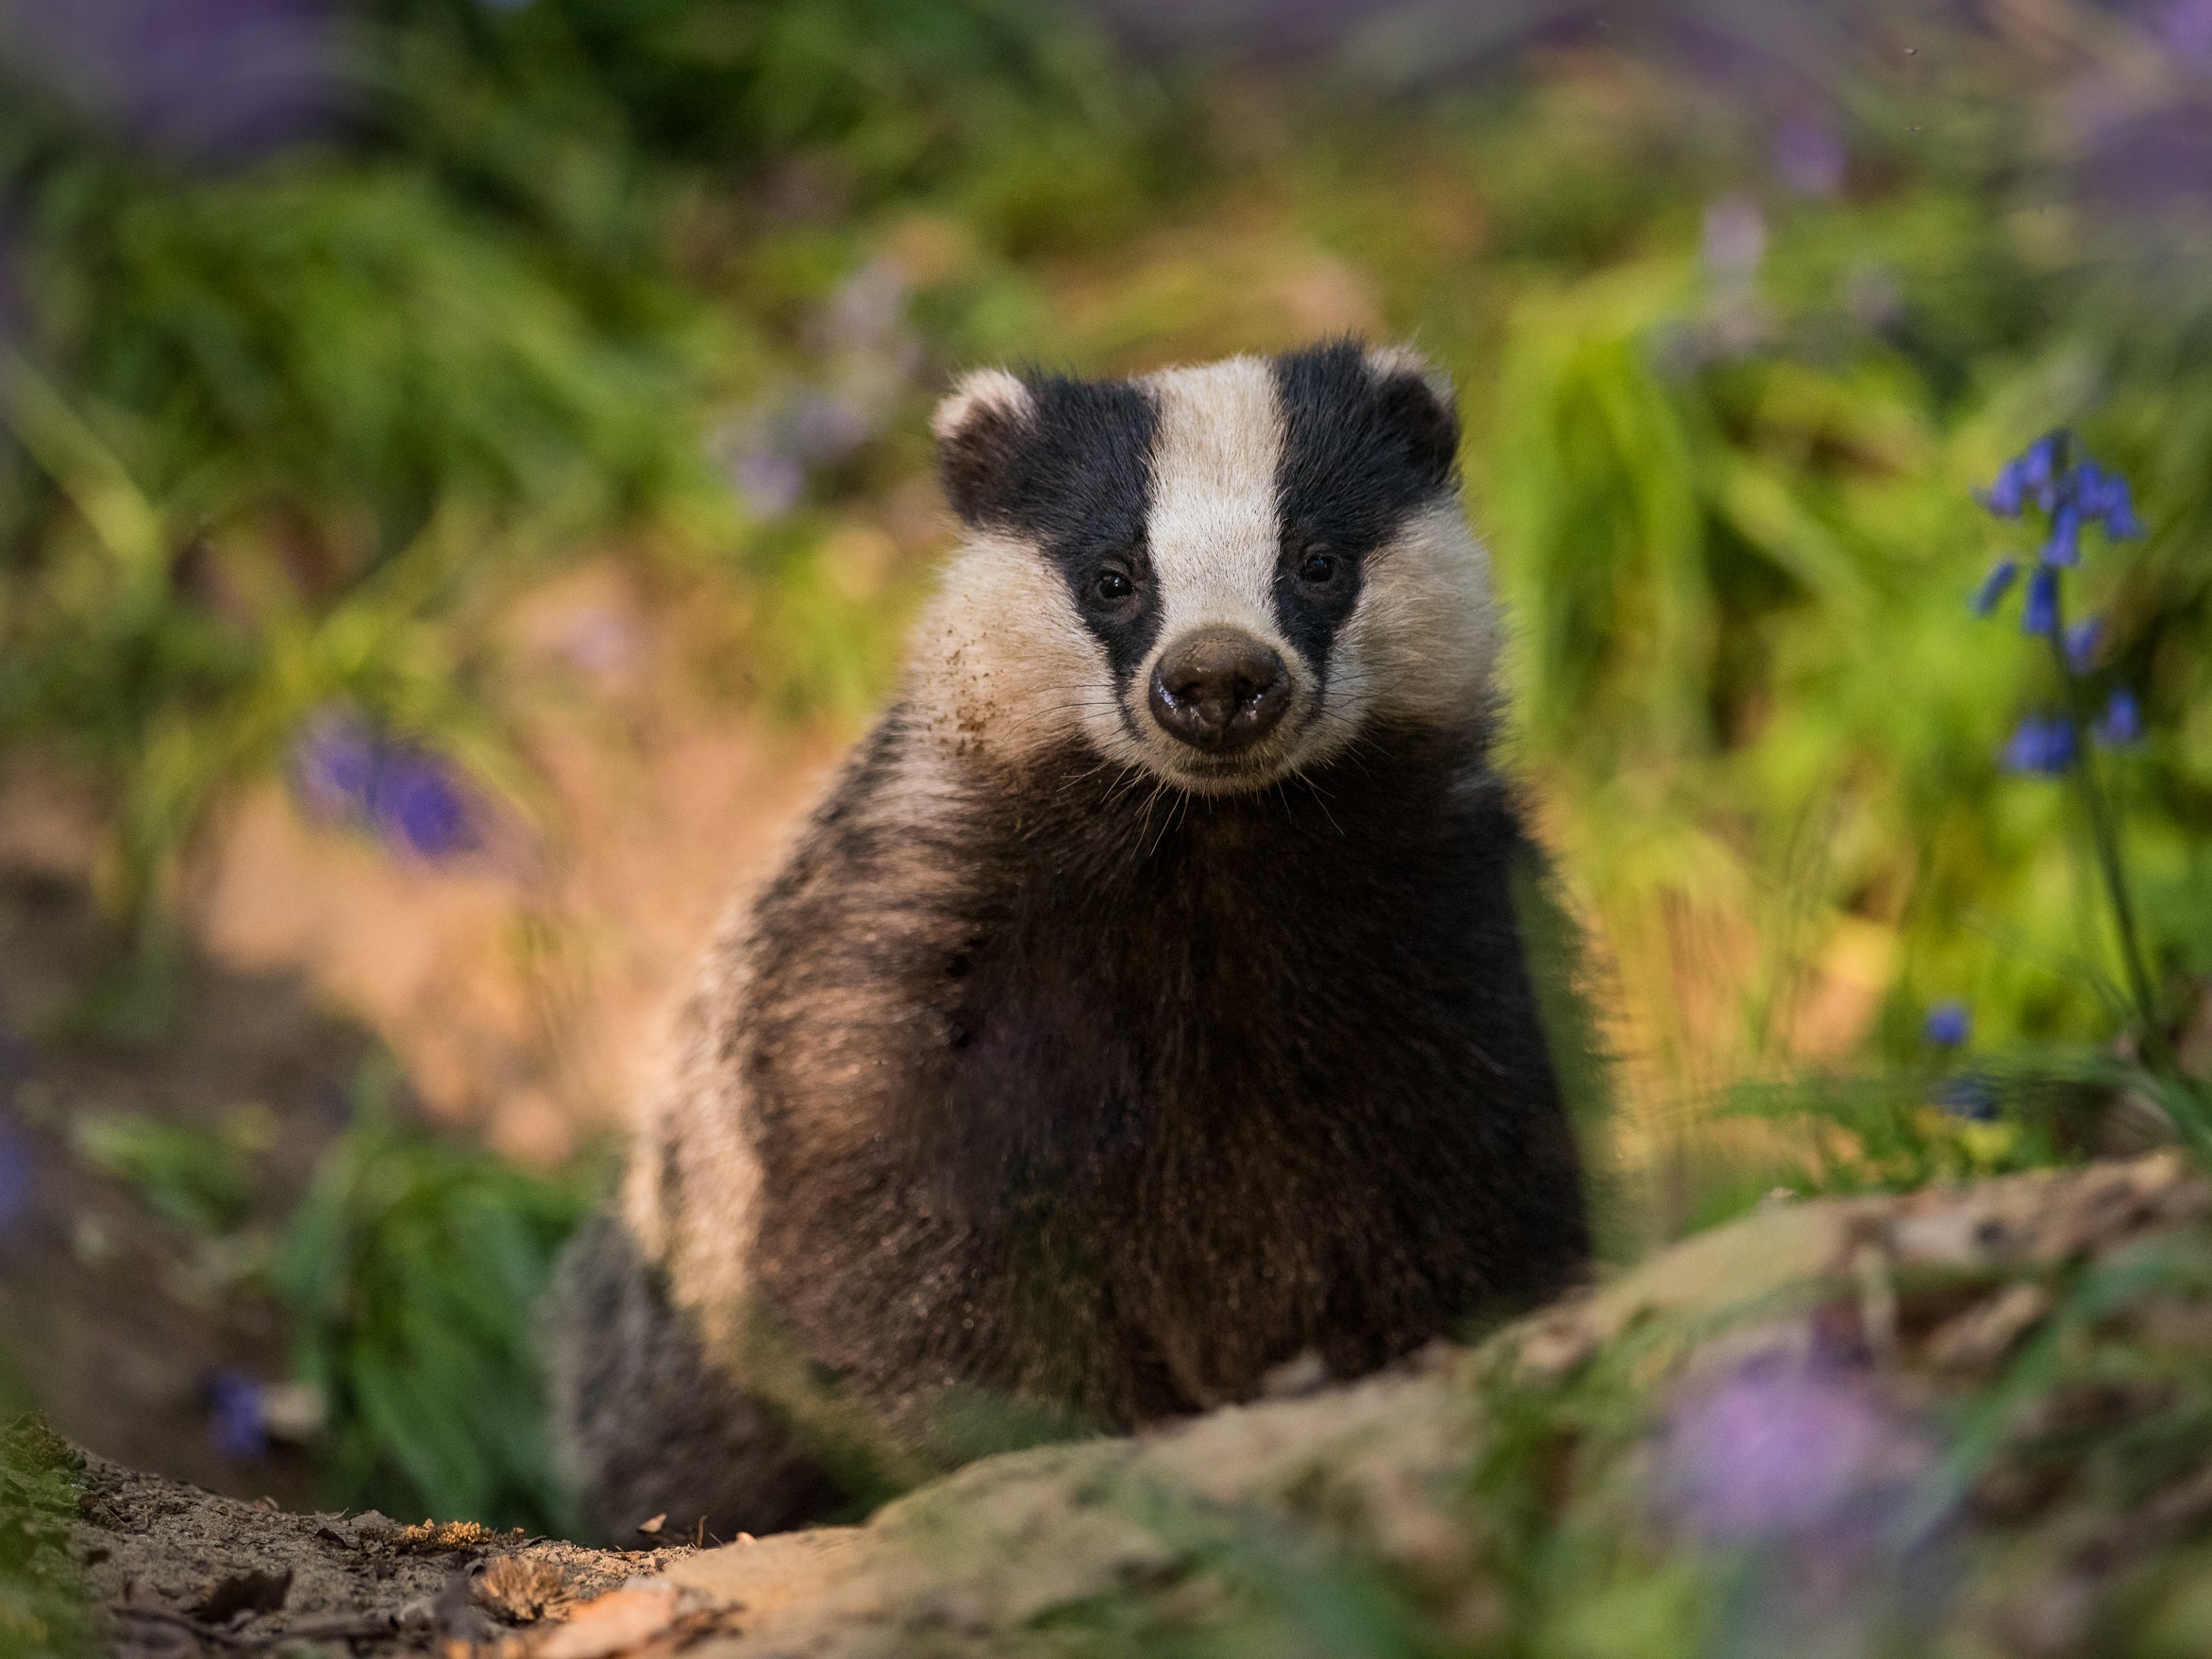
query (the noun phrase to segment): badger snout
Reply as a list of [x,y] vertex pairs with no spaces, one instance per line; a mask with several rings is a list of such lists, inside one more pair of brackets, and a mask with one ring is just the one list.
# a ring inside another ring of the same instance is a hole
[[1171,737],[1209,754],[1230,754],[1258,742],[1280,723],[1291,700],[1291,678],[1281,655],[1262,641],[1232,628],[1198,628],[1173,643],[1161,657],[1149,680],[1148,704],[1155,720]]

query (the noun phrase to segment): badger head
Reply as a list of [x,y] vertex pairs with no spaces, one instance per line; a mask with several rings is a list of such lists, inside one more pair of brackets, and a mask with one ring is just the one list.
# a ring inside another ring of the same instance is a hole
[[1457,426],[1450,388],[1413,354],[1340,342],[1267,360],[1245,357],[1108,383],[990,370],[968,375],[941,405],[934,423],[947,494],[966,533],[921,629],[918,700],[961,744],[1010,763],[1082,747],[1191,792],[1220,795],[1269,786],[1394,728],[1475,729],[1485,714],[1492,635],[1483,555],[1466,528],[1456,485]]

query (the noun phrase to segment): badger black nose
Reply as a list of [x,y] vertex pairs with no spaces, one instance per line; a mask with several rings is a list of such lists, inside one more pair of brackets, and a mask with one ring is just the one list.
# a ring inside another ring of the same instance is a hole
[[1202,751],[1217,754],[1234,752],[1261,740],[1281,721],[1290,699],[1290,679],[1280,653],[1251,636],[1228,627],[1198,629],[1174,643],[1161,657],[1151,678],[1148,699],[1153,717],[1169,735]]

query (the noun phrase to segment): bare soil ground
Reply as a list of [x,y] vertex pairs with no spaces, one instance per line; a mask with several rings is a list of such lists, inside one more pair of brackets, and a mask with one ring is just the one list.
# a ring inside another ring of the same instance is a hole
[[[92,1595],[106,1611],[112,1652],[151,1656],[250,1651],[288,1643],[346,1643],[357,1652],[489,1644],[501,1635],[558,1621],[656,1564],[654,1557],[490,1533],[476,1524],[402,1526],[378,1515],[296,1514],[215,1496],[94,1458],[85,1466],[75,1550]],[[692,1553],[673,1549],[666,1561]]]
[[[21,1206],[0,1236],[0,1365],[15,1405],[37,1404],[59,1433],[119,1462],[251,1499],[267,1494],[297,1507],[312,1499],[307,1457],[282,1449],[248,1467],[225,1459],[208,1436],[207,1384],[222,1369],[276,1379],[290,1369],[278,1310],[250,1288],[251,1253],[265,1247],[306,1186],[319,1152],[347,1121],[346,1085],[372,1038],[359,1026],[318,1006],[298,975],[238,973],[203,959],[176,980],[181,1003],[153,1046],[71,1034],[69,1018],[117,956],[81,883],[19,872],[0,877],[0,1114],[25,1189]],[[253,1222],[223,1245],[151,1210],[126,1183],[86,1162],[73,1143],[86,1122],[123,1113],[207,1127],[243,1108],[265,1136],[249,1161]]]

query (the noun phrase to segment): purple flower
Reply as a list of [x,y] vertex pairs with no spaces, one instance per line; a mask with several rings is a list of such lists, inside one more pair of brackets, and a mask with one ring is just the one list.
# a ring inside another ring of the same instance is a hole
[[1775,134],[1771,153],[1772,167],[1778,179],[1793,193],[1809,197],[1832,197],[1843,184],[1850,158],[1842,142],[1827,124],[1800,118],[1785,122]]
[[2157,34],[2176,56],[2202,65],[2212,63],[2212,0],[2172,0],[2156,22]]
[[375,793],[374,811],[377,823],[389,846],[427,859],[445,858],[475,849],[478,845],[471,801],[461,786],[441,760],[418,750],[399,750],[389,753],[379,773]]
[[2058,626],[2058,578],[2056,570],[2047,563],[2036,569],[2031,578],[2022,614],[2021,628],[2029,634],[2049,636],[2056,633]]
[[2052,518],[2042,559],[2048,564],[2067,567],[2078,562],[2080,534],[2086,524],[2100,524],[2114,540],[2141,534],[2126,478],[2086,457],[2070,466],[2067,458],[2078,449],[2070,433],[2059,429],[2043,436],[2002,469],[1996,480],[1979,497],[1986,509],[2002,517],[2018,517],[2031,501]]
[[2086,461],[2076,470],[2074,484],[2075,498],[2085,518],[2103,524],[2108,536],[2117,539],[2128,539],[2141,534],[2141,526],[2135,516],[2130,489],[2123,476],[2101,468],[2093,461]]
[[738,451],[728,462],[729,477],[750,511],[761,519],[776,519],[796,508],[805,494],[807,478],[804,464],[796,457],[762,444]]
[[2023,509],[2025,487],[2019,461],[2007,463],[1987,490],[1978,493],[1979,499],[1987,511],[1998,516],[2009,518],[2018,516]]
[[376,786],[379,759],[377,737],[364,725],[350,715],[327,711],[311,717],[293,743],[292,774],[295,791],[311,814],[327,820],[356,819],[367,814]]
[[1930,1461],[1927,1442],[1857,1380],[1824,1368],[1770,1363],[1744,1368],[1678,1403],[1668,1425],[1665,1481],[1678,1512],[1696,1531],[1718,1539],[1817,1533],[1864,1517],[1868,1509],[1895,1500]]
[[295,791],[311,815],[373,830],[394,850],[428,859],[451,857],[480,846],[480,813],[474,796],[445,761],[421,747],[387,738],[346,712],[327,712],[311,718],[294,744],[292,769]]
[[341,108],[337,5],[327,0],[0,0],[9,42],[25,65],[122,132],[148,145],[207,157],[243,158],[297,142],[329,126]]
[[2060,715],[2032,715],[2022,720],[2012,734],[2000,759],[2004,770],[2022,774],[2047,776],[2061,774],[2071,766],[2076,757],[2076,735],[2071,722]]
[[1986,508],[2002,517],[2018,516],[2030,499],[2049,511],[2054,504],[2053,485],[2060,448],[2065,440],[2064,433],[2052,432],[2035,442],[2029,448],[2003,467],[1983,499]]
[[1966,1007],[1957,1001],[1945,1001],[1933,1006],[1927,1016],[1924,1029],[1927,1039],[1937,1046],[1948,1047],[1959,1047],[1967,1043],[1970,1034],[1970,1015]]
[[34,1151],[27,1138],[8,1119],[0,1116],[0,1239],[5,1239],[30,1216],[37,1203],[38,1174]]
[[262,1384],[240,1371],[225,1369],[211,1374],[204,1383],[210,1443],[219,1455],[231,1462],[257,1462],[268,1456],[269,1444],[266,1404]]
[[2110,692],[2105,709],[2096,725],[2094,734],[2100,742],[2109,746],[2117,746],[2134,743],[2141,737],[2143,729],[2141,711],[2137,697],[2130,688],[2120,686]]
[[2002,560],[1990,570],[1976,592],[1972,601],[1972,610],[1977,616],[1991,615],[2018,577],[2019,569],[2019,561],[2010,558]]
[[2091,616],[2084,619],[2066,630],[2063,642],[2064,656],[2070,668],[2076,674],[2083,673],[2093,660],[2102,639],[2103,622],[2101,616]]
[[2079,562],[2082,511],[2075,502],[2061,502],[2052,515],[2049,535],[2040,554],[2041,562],[2048,567],[2072,567]]

